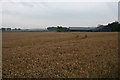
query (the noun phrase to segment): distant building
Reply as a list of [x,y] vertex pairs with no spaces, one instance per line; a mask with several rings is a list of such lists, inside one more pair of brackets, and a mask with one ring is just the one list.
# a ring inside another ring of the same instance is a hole
[[92,32],[92,28],[88,27],[69,27],[69,30],[73,32]]

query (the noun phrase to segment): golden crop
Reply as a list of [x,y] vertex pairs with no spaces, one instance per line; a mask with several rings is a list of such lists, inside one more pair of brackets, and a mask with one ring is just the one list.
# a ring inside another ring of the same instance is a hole
[[117,74],[118,68],[118,33],[116,32],[3,32],[3,50],[2,54],[3,68],[3,78],[114,78],[118,77],[118,72]]

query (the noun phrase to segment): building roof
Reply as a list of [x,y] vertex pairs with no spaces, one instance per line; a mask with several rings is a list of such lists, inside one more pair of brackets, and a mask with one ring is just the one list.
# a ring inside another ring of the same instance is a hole
[[70,30],[91,30],[91,28],[89,27],[69,27]]

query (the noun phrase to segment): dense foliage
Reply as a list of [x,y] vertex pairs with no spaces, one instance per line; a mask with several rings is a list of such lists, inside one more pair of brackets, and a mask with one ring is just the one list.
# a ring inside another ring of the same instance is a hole
[[60,26],[56,26],[58,27],[48,27],[47,29],[50,31],[63,32],[68,32],[69,30],[69,28]]
[[118,22],[112,22],[114,23],[110,23],[107,25],[100,25],[95,29],[92,31],[103,32],[119,32],[120,30],[120,23]]

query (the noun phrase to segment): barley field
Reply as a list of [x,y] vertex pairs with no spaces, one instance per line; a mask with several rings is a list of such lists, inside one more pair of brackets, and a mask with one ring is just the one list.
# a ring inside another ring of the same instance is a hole
[[2,37],[2,41],[3,46],[2,47],[3,52],[2,53],[2,60],[3,64],[2,69],[2,74],[3,78],[114,78],[118,77],[118,73],[117,75],[118,69],[118,33],[116,32],[3,32]]

